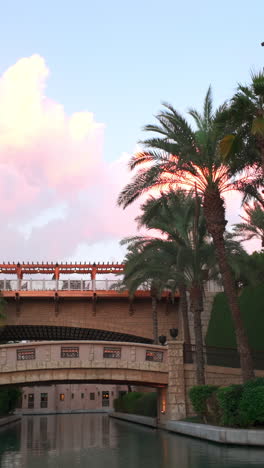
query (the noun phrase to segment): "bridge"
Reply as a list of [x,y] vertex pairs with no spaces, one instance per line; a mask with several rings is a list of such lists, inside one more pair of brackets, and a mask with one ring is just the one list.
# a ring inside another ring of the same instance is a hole
[[[132,300],[129,296],[128,291],[120,291],[112,286],[118,282],[106,276],[124,272],[124,265],[115,263],[28,263],[0,263],[0,286],[1,294],[5,301],[5,319],[3,323],[4,327],[0,331],[0,341],[35,340],[103,340],[129,342],[153,343],[153,329],[151,299],[151,293],[147,285],[136,292]],[[158,306],[159,335],[167,335],[169,328],[179,328],[178,293],[172,301],[169,291],[164,291]],[[103,280],[98,279],[98,275],[105,275]]]
[[162,346],[131,343],[101,342],[95,341],[86,342],[80,341],[71,341],[49,342],[40,342],[0,345],[0,384],[5,385],[19,384],[20,385],[37,384],[45,382],[53,383],[64,382],[102,382],[119,384],[150,385],[154,387],[165,387],[168,383],[167,349]]
[[169,291],[164,291],[157,306],[158,334],[168,336],[171,328],[179,329],[178,341],[174,340],[163,346],[153,345],[153,317],[151,292],[147,285],[136,292],[132,300],[127,291],[120,291],[114,287],[115,280],[106,278],[99,280],[97,275],[120,274],[124,271],[124,264],[66,263],[4,263],[0,265],[0,290],[5,302],[4,312],[5,316],[0,329],[0,342],[21,341],[17,344],[0,344],[0,385],[34,385],[47,382],[106,382],[150,386],[158,389],[159,418],[181,419],[191,412],[188,396],[188,390],[195,382],[195,371],[193,363],[184,363],[184,357],[181,315],[179,311],[179,296],[177,292],[173,298]]

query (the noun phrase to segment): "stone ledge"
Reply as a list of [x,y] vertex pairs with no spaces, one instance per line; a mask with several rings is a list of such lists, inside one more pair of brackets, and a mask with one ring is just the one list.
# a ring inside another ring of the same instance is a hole
[[167,421],[161,428],[174,432],[223,444],[262,446],[264,447],[264,430],[242,429],[236,429],[224,427],[220,427],[203,424],[192,423],[181,421]]
[[157,422],[156,418],[154,418],[138,415],[124,413],[116,412],[113,412],[109,413],[110,418],[111,417],[122,420],[139,424],[155,428],[157,427]]
[[18,415],[14,415],[8,416],[1,418],[0,419],[0,428],[9,424],[19,421],[21,419],[21,415],[20,414]]

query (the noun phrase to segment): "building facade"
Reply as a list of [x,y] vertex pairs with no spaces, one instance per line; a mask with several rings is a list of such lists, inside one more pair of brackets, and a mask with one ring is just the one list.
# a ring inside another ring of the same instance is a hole
[[112,410],[114,400],[122,393],[126,393],[128,389],[127,385],[120,386],[108,384],[103,384],[69,383],[64,383],[60,384],[56,384],[33,386],[26,386],[22,388],[21,408],[16,411],[26,414],[59,413],[84,412],[94,411],[107,412]]

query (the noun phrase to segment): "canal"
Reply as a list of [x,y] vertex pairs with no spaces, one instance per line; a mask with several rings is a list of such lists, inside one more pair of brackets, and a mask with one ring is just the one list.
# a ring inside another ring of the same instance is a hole
[[89,468],[224,468],[235,468],[264,467],[264,450],[252,448],[226,447],[170,433],[112,419],[102,414],[67,414],[61,415],[24,416],[20,422],[0,431],[0,463],[1,468]]

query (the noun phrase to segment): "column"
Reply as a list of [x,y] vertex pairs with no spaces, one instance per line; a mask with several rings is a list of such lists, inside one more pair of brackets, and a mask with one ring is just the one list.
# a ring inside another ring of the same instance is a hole
[[177,420],[182,419],[186,417],[186,397],[185,386],[184,365],[183,344],[184,343],[176,340],[168,341],[168,385],[167,389],[166,414],[166,420]]

